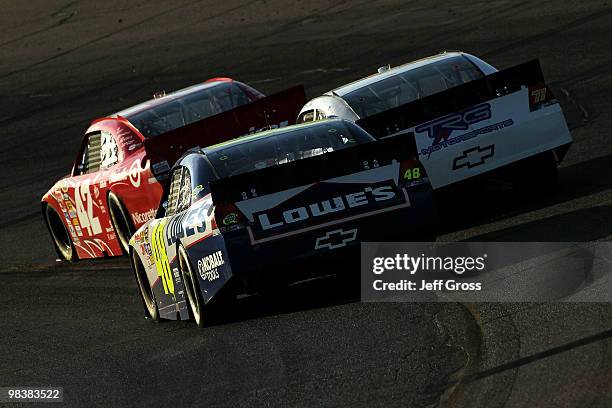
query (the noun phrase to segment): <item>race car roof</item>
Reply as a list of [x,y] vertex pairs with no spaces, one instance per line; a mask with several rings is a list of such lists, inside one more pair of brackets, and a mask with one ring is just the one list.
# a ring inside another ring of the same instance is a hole
[[311,122],[309,122],[283,127],[247,135],[234,139],[207,147],[201,149],[205,154],[217,151],[233,145],[238,145],[244,143],[261,139],[280,134],[284,134],[309,128],[324,127],[331,127],[340,124],[358,132],[363,133],[374,140],[372,136],[368,134],[362,129],[356,126],[350,121],[338,118],[324,120]]
[[[309,122],[273,129],[239,137],[228,141],[223,142],[203,148],[202,151],[206,153],[214,151],[234,145],[265,138],[277,134],[281,134],[305,128],[320,126],[322,122],[318,121],[319,122]],[[334,119],[323,122],[326,124],[333,122],[346,122],[341,119]]]
[[199,91],[217,86],[222,83],[232,82],[232,80],[225,78],[215,78],[206,82],[190,86],[173,92],[158,98],[155,98],[130,107],[109,116],[112,117],[118,117],[116,116],[126,117],[169,102]]
[[331,91],[326,93],[326,95],[337,95],[341,97],[357,89],[359,89],[379,81],[396,75],[431,63],[449,58],[464,55],[468,55],[461,52],[443,52],[443,53],[403,64],[385,71],[368,76],[337,88]]

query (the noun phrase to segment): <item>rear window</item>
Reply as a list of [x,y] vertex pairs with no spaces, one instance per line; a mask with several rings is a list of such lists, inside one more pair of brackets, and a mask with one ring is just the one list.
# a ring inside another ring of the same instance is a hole
[[146,137],[154,137],[178,128],[251,102],[251,98],[241,87],[234,83],[221,83],[218,85],[203,89],[176,99],[134,114],[128,115],[127,119]]
[[463,56],[456,56],[413,69],[379,81],[346,94],[343,98],[359,116],[363,118],[445,90],[482,77],[483,75],[478,68]]
[[334,120],[319,122],[315,125],[301,126],[284,129],[280,132],[239,142],[207,152],[210,161],[220,177],[227,177],[289,162],[319,155],[376,140],[362,129],[352,123]]

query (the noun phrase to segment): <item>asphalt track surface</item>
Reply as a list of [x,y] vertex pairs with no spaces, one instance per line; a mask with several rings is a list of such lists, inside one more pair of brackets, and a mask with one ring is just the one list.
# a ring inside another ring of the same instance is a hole
[[229,75],[271,93],[302,82],[311,96],[374,71],[385,63],[396,64],[447,49],[460,49],[479,55],[501,68],[538,57],[568,116],[575,142],[562,167],[559,193],[547,198],[522,197],[508,189],[485,195],[479,189],[441,203],[442,240],[553,241],[609,240],[612,233],[612,5],[607,1],[340,1],[336,2],[310,1],[97,1],[39,0],[20,2],[0,1],[0,164],[0,198],[0,247],[2,255],[0,295],[0,386],[64,386],[66,406],[256,406],[563,407],[612,407],[611,351],[612,307],[608,304],[360,304],[352,286],[335,277],[292,287],[286,298],[274,301],[253,297],[240,301],[236,311],[201,331],[189,322],[152,323],[143,319],[137,291],[125,259],[57,264],[39,212],[39,198],[59,178],[68,172],[83,131],[91,119],[149,98],[155,91],[176,89],[213,76]]

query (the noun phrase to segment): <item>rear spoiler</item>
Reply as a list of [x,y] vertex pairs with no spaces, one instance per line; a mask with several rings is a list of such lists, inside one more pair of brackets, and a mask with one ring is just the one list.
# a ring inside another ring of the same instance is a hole
[[493,73],[482,78],[449,89],[361,119],[355,122],[375,137],[379,138],[387,136],[439,117],[468,108],[477,104],[515,92],[523,87],[544,87],[544,78],[538,59]]
[[210,185],[213,203],[219,205],[244,200],[242,193],[247,192],[250,198],[254,191],[258,197],[291,188],[363,171],[367,169],[390,164],[394,160],[399,162],[416,158],[416,149],[413,132],[405,132],[391,137],[316,156],[212,181]]
[[294,124],[300,110],[306,102],[304,86],[296,86],[250,103],[196,122],[155,137],[144,139],[144,148],[150,160],[153,172],[156,177],[162,176],[169,171],[171,166],[181,157],[184,152],[194,147],[204,147],[225,141],[247,134],[267,129],[281,127]]

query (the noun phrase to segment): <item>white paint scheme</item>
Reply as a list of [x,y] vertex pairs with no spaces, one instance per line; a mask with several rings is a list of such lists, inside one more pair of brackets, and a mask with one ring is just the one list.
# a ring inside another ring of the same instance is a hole
[[[471,126],[467,130],[453,132],[449,139],[510,119],[515,123],[511,126],[477,136],[471,139],[452,145],[428,155],[419,154],[419,158],[426,170],[433,188],[439,188],[477,175],[552,149],[571,142],[572,138],[559,104],[555,104],[530,112],[528,100],[528,89],[524,88],[519,91],[487,102],[491,105],[491,118]],[[454,170],[453,165],[454,160],[468,150],[479,146],[483,148],[495,144],[495,155],[482,165],[472,168],[465,167]],[[432,140],[425,132],[415,134],[418,151],[425,149],[432,145]],[[414,127],[408,131],[414,131]]]
[[[456,131],[451,134],[449,139],[509,119],[515,121],[512,126],[475,137],[471,139],[452,145],[428,155],[419,154],[419,158],[427,171],[432,187],[436,189],[477,175],[571,142],[572,138],[559,104],[555,103],[530,113],[527,87],[517,92],[490,100],[492,118],[475,124],[465,131]],[[301,110],[299,114],[312,110],[320,110],[327,117],[335,116],[356,122],[360,118],[341,97],[348,93],[394,75],[448,58],[463,55],[475,64],[486,76],[498,70],[477,57],[461,52],[446,52],[441,54],[392,68],[340,87],[308,102]],[[480,166],[453,170],[453,160],[469,149],[479,146],[484,147],[495,144],[495,155]],[[430,147],[432,140],[426,133],[415,133],[418,150]],[[413,127],[407,131],[415,131]]]

